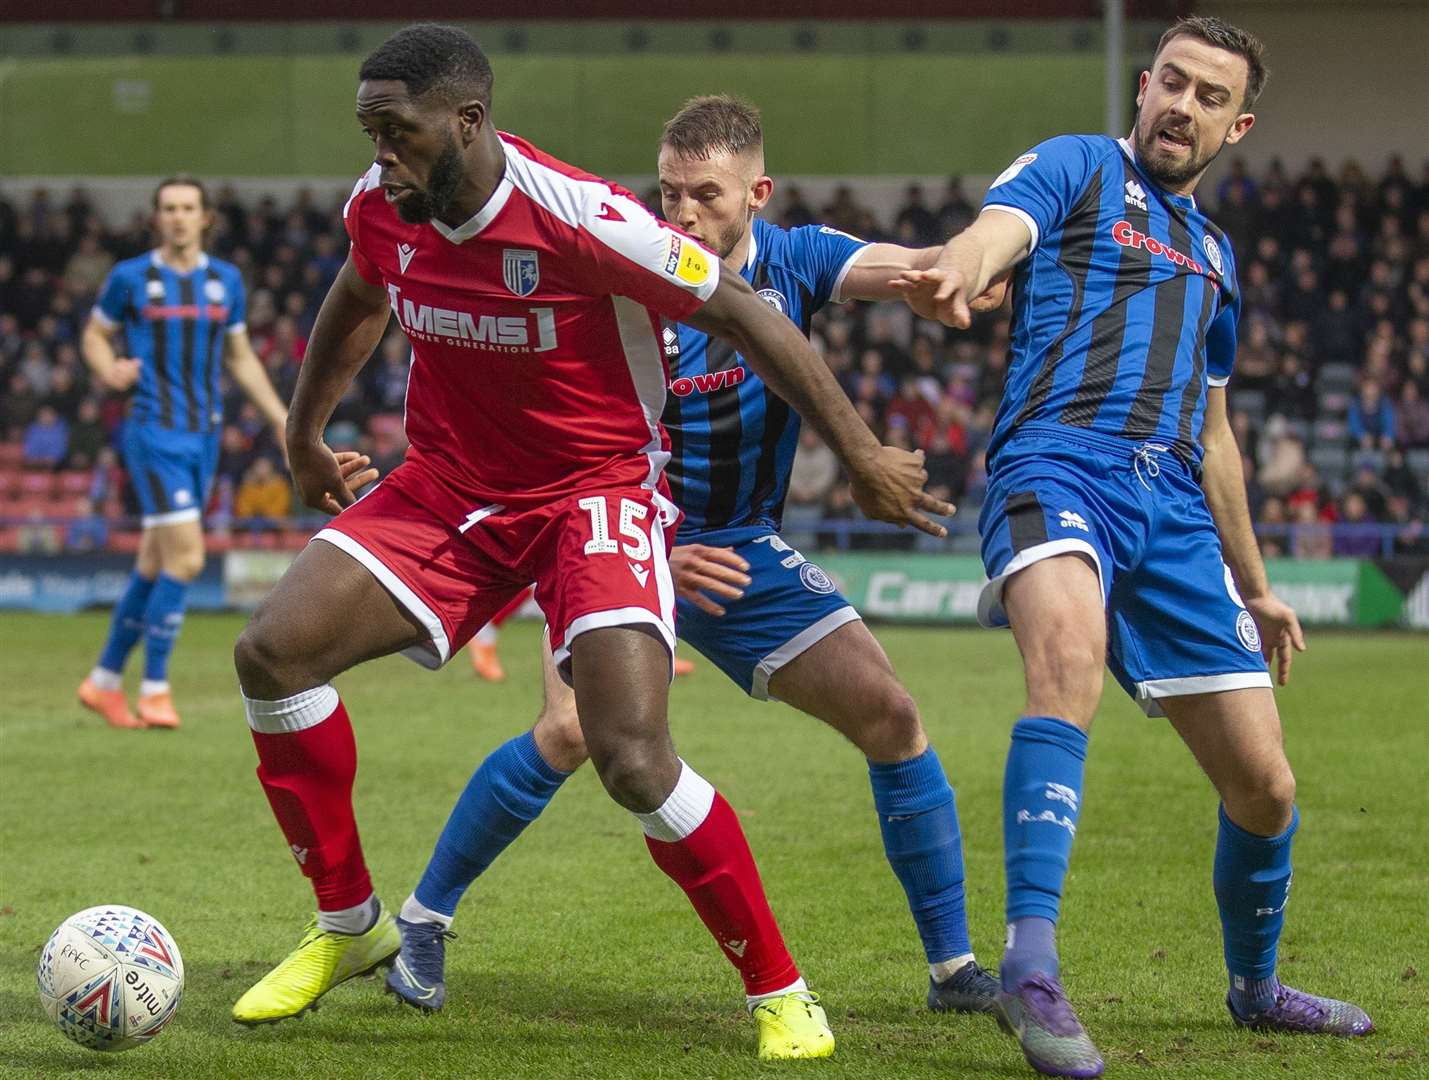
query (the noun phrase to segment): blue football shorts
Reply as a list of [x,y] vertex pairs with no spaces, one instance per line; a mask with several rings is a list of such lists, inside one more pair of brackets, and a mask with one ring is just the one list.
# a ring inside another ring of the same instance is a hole
[[749,564],[750,585],[738,601],[715,597],[727,614],[714,617],[683,598],[677,600],[676,632],[756,700],[770,700],[768,685],[774,673],[843,625],[861,617],[824,571],[798,553],[768,525],[723,529],[678,536],[676,546],[693,543],[732,548]]
[[120,447],[141,507],[143,526],[169,525],[199,519],[208,499],[219,457],[219,433],[194,433],[168,430],[153,424],[132,421],[127,422]]
[[1160,698],[1271,685],[1256,623],[1245,607],[1223,558],[1218,533],[1192,468],[1160,443],[1135,443],[1088,431],[1039,427],[1022,428],[996,454],[980,519],[983,561],[989,580],[980,597],[978,619],[986,626],[1007,626],[1001,595],[1008,579],[1020,570],[1047,557],[1075,553],[1088,557],[1098,572],[1108,617],[1108,665],[1119,682],[1149,716],[1163,716]]

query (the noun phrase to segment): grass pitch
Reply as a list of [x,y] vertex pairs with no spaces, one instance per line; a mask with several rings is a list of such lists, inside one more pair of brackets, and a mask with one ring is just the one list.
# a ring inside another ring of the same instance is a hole
[[[436,1018],[413,1014],[364,979],[339,987],[312,1016],[251,1032],[229,1022],[230,1003],[294,944],[312,902],[259,789],[229,656],[240,618],[191,616],[177,651],[175,687],[185,726],[178,733],[109,731],[72,699],[105,631],[105,617],[5,616],[0,682],[0,1076],[60,1077],[748,1077],[792,1068],[758,1064],[737,980],[675,887],[649,861],[633,821],[606,798],[589,768],[568,782],[548,811],[466,896],[448,954],[449,1004]],[[1256,1035],[1232,1028],[1225,1011],[1217,916],[1209,883],[1216,819],[1213,793],[1165,723],[1145,720],[1111,683],[1095,733],[1061,933],[1065,983],[1116,1077],[1429,1076],[1429,955],[1425,927],[1429,643],[1422,637],[1317,634],[1281,700],[1303,818],[1280,973],[1297,987],[1355,999],[1371,1012],[1379,1031],[1356,1042]],[[676,745],[739,810],[794,956],[827,1005],[840,1047],[834,1060],[791,1067],[819,1077],[1032,1076],[1015,1045],[988,1018],[935,1016],[921,1008],[927,973],[901,891],[884,860],[861,761],[832,731],[782,706],[750,702],[706,662],[672,692]],[[339,680],[359,736],[358,815],[379,895],[397,905],[413,886],[452,802],[483,755],[533,720],[539,697],[536,628],[513,624],[503,640],[510,682],[478,685],[461,659],[434,676],[396,658],[369,665]],[[1022,684],[1010,634],[881,628],[879,635],[916,699],[959,796],[974,943],[988,963],[1000,954],[1002,897],[999,779]],[[103,901],[136,905],[163,920],[184,952],[188,982],[177,1020],[152,1044],[111,1058],[72,1046],[46,1023],[35,992],[33,969],[46,936],[69,913]]]

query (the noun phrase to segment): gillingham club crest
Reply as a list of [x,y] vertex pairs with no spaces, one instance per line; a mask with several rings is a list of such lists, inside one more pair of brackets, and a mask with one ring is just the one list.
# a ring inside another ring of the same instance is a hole
[[529,297],[536,289],[539,283],[539,269],[538,254],[535,250],[523,249],[503,249],[503,280],[509,291],[519,297]]

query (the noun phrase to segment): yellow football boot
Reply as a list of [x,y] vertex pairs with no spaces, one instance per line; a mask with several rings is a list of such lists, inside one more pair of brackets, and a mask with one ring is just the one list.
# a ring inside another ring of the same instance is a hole
[[759,1032],[758,1057],[762,1060],[780,1060],[829,1057],[835,1052],[835,1041],[828,1024],[824,1009],[818,1003],[818,995],[808,991],[797,991],[762,1001],[752,1010]]
[[233,1006],[232,1015],[236,1022],[248,1025],[270,1023],[296,1016],[316,1006],[319,997],[344,981],[369,972],[394,959],[401,946],[400,932],[392,915],[383,907],[375,925],[363,935],[348,935],[319,929],[315,915],[307,924],[297,948],[242,996]]

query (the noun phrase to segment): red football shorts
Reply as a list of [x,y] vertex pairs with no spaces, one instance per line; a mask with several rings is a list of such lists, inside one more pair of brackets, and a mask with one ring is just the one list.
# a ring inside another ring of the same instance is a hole
[[435,478],[426,466],[408,460],[313,538],[337,547],[364,565],[398,602],[426,628],[430,640],[407,654],[428,668],[439,668],[522,589],[535,581],[535,598],[549,625],[553,652],[560,671],[568,678],[571,640],[587,630],[616,626],[646,626],[675,651],[675,593],[667,557],[680,512],[661,492],[635,486],[586,490],[535,509],[509,510],[498,504],[479,504]]

